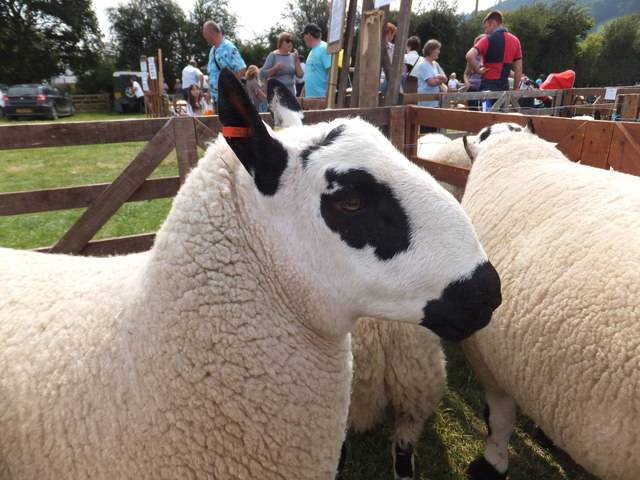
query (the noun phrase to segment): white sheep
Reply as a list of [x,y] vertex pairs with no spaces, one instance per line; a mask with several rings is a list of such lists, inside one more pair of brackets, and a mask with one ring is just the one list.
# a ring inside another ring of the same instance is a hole
[[439,338],[432,332],[414,325],[369,318],[360,318],[352,332],[353,372],[351,399],[347,424],[357,431],[366,431],[380,424],[390,416],[394,424],[391,449],[393,460],[394,479],[413,479],[415,472],[415,450],[425,422],[438,406],[443,396],[446,384],[445,358]]
[[[471,168],[471,161],[466,151],[463,141],[463,136],[443,145],[430,159],[436,161],[443,163],[460,167]],[[456,186],[443,181],[438,182],[460,202],[464,193],[464,187]],[[476,137],[468,136],[469,142]]]
[[461,207],[428,175],[400,155],[378,130],[360,119],[345,119],[273,133],[264,125],[239,81],[225,68],[219,79],[219,112],[225,136],[214,143],[187,178],[150,252],[110,258],[85,258],[0,249],[0,477],[24,479],[145,478],[331,478],[335,474],[347,418],[351,356],[348,333],[358,317],[367,315],[424,325],[445,338],[460,340],[486,325],[499,301],[499,280]]
[[561,448],[579,464],[602,479],[635,480],[640,473],[640,178],[572,163],[552,145],[531,133],[512,131],[495,135],[504,125],[487,127],[469,147],[475,158],[462,203],[503,280],[503,306],[495,312],[491,325],[462,343],[465,354],[487,390],[489,439],[483,456],[471,463],[469,474],[474,479],[505,479],[508,466],[508,442],[515,424],[516,404]]
[[[371,318],[360,318],[351,334],[351,342],[353,357],[353,373],[348,420],[348,426],[358,431],[366,431],[383,422],[391,413],[394,423],[391,449],[394,467],[394,478],[403,480],[415,478],[415,449],[426,420],[437,407],[444,393],[446,378],[444,355],[439,339],[433,332],[416,325]],[[302,125],[304,120],[302,108],[295,100],[279,90],[282,85],[278,82],[268,82],[268,97],[275,127],[282,128]],[[468,160],[468,155],[462,146],[464,157]],[[440,136],[448,142],[448,138],[438,134],[428,134]]]

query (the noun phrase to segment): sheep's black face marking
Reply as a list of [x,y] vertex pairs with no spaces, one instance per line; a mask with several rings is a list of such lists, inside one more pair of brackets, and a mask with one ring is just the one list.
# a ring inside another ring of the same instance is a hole
[[346,127],[345,125],[340,125],[329,132],[325,138],[317,144],[308,147],[301,153],[302,165],[305,169],[310,155],[314,152],[323,147],[329,146],[331,144],[345,131]]
[[321,196],[321,214],[329,228],[340,235],[341,239],[353,248],[361,249],[368,245],[374,248],[376,256],[381,260],[388,260],[397,254],[407,250],[410,244],[410,227],[407,215],[389,187],[385,184],[378,181],[368,172],[362,169],[356,169],[343,172],[328,170],[325,175],[330,193],[326,193]]
[[[486,140],[492,133],[492,126],[488,126],[480,135],[478,140],[478,144]],[[506,123],[504,124],[509,131],[513,131],[522,132],[523,128],[512,124]]]
[[501,304],[500,279],[491,263],[485,262],[477,267],[471,277],[465,280],[453,282],[446,287],[439,299],[429,301],[423,310],[425,315],[421,324],[446,340],[455,341],[463,340],[488,324],[495,309]]

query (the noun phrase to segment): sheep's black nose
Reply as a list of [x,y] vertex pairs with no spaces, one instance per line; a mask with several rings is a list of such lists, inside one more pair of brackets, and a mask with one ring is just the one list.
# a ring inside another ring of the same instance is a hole
[[488,324],[495,309],[501,304],[502,300],[500,289],[500,277],[490,262],[484,262],[476,268],[471,276],[463,280],[453,282],[447,286],[439,299],[428,302],[424,309],[424,318],[421,324],[430,329],[446,340],[459,341],[471,335]]

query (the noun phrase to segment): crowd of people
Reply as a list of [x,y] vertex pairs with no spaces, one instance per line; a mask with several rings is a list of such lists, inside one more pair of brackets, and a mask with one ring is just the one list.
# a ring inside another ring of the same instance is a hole
[[[194,59],[190,60],[182,72],[182,79],[176,79],[173,93],[187,104],[178,114],[187,115],[200,115],[217,111],[218,93],[217,85],[220,72],[226,67],[232,70],[240,80],[244,79],[250,98],[259,111],[266,111],[266,83],[269,78],[277,79],[290,88],[296,96],[315,97],[326,97],[329,72],[331,65],[331,55],[326,53],[327,44],[322,38],[321,28],[315,23],[308,23],[301,33],[304,43],[310,51],[307,60],[298,53],[293,35],[286,31],[279,35],[276,49],[270,52],[262,66],[246,65],[237,47],[225,37],[219,25],[213,21],[207,21],[203,26],[203,36],[211,47],[207,68],[208,76],[203,75]],[[443,45],[437,39],[429,39],[422,45],[419,36],[410,36],[405,44],[402,72],[402,87],[406,85],[408,78],[413,77],[419,93],[433,93],[464,90],[470,92],[508,90],[512,88],[534,88],[543,80],[531,81],[522,72],[522,52],[519,40],[503,26],[503,18],[500,11],[493,10],[483,18],[484,33],[477,36],[465,57],[466,67],[460,80],[454,71],[447,75],[437,61]],[[385,30],[389,59],[393,58],[395,46],[393,42],[397,31],[395,25],[388,23]],[[438,100],[419,101],[420,106],[439,107]],[[380,79],[380,92],[386,92],[387,83],[383,70]],[[468,105],[474,109],[479,108],[478,102],[471,100]]]
[[251,65],[247,66],[236,46],[225,38],[219,25],[213,21],[207,21],[203,26],[203,35],[207,43],[211,46],[207,68],[208,76],[204,75],[194,59],[189,60],[188,64],[182,71],[182,78],[176,79],[173,89],[174,96],[177,100],[174,114],[193,116],[213,113],[217,111],[218,93],[218,79],[221,71],[224,67],[231,69],[240,80],[244,80],[249,95],[256,108],[262,112],[266,111],[266,85],[268,78],[276,78],[289,88],[297,96],[322,97],[326,95],[329,71],[331,66],[331,56],[326,53],[327,43],[323,41],[320,27],[313,23],[307,24],[301,34],[306,45],[310,50],[306,63],[295,47],[293,34],[286,32],[281,33],[278,38],[277,48],[269,53],[262,67]]

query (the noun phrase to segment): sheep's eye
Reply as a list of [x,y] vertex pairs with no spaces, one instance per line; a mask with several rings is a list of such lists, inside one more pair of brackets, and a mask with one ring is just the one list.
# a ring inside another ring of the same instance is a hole
[[338,208],[346,212],[352,213],[360,210],[365,207],[365,202],[359,198],[353,197],[342,200],[338,201],[337,204]]

